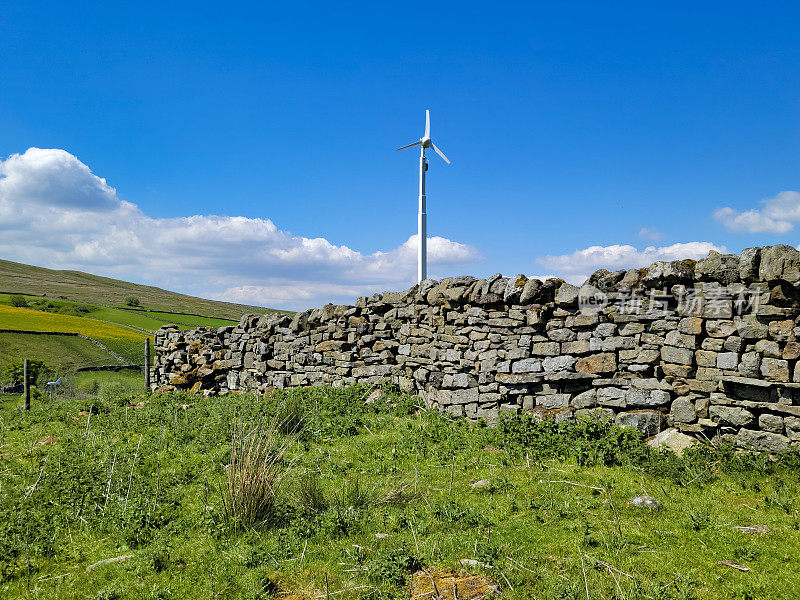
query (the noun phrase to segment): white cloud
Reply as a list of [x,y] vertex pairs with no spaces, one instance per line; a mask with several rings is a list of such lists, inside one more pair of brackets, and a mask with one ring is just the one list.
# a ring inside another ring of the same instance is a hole
[[711,249],[725,254],[728,250],[723,246],[717,246],[709,242],[688,242],[659,247],[650,246],[641,251],[630,245],[593,246],[564,255],[546,256],[535,261],[558,276],[576,285],[583,283],[594,271],[603,268],[611,271],[615,270],[645,267],[656,261],[668,261],[686,259],[700,259],[706,257]]
[[663,232],[662,232],[657,229],[649,227],[642,227],[639,232],[638,235],[640,238],[655,242],[662,240],[664,236]]
[[[391,250],[363,254],[344,245],[336,245],[323,238],[306,238],[281,230],[269,219],[204,215],[174,218],[151,218],[134,204],[118,199],[116,191],[72,154],[63,150],[31,148],[23,154],[15,154],[0,163],[0,256],[7,259],[55,268],[71,268],[158,285],[178,291],[220,299],[287,308],[303,308],[329,302],[352,302],[355,296],[390,289],[405,289],[414,282],[416,270],[416,235]],[[479,256],[476,248],[436,236],[428,240],[428,259],[431,272],[437,274],[476,260]]]
[[738,211],[730,207],[724,207],[716,210],[713,214],[714,218],[721,223],[730,231],[740,233],[760,233],[783,234],[789,233],[800,220],[800,193],[793,191],[783,191],[773,197],[761,201],[762,208],[743,211]]

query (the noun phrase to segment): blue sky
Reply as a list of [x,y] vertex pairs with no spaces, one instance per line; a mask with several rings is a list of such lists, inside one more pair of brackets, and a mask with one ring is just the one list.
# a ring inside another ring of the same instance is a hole
[[[72,3],[11,1],[0,17],[0,257],[58,268],[80,268],[208,296],[290,308],[349,301],[357,294],[409,287],[415,274],[410,236],[416,232],[417,153],[393,151],[422,135],[425,108],[431,109],[433,137],[453,162],[449,167],[433,155],[429,175],[429,235],[440,238],[429,270],[437,277],[464,273],[558,275],[577,281],[598,267],[633,267],[658,258],[698,257],[712,248],[738,251],[747,246],[797,242],[800,218],[800,49],[798,4],[662,3],[381,3],[172,3]],[[150,249],[152,256],[133,258],[136,248]],[[62,151],[37,154],[28,148]]]

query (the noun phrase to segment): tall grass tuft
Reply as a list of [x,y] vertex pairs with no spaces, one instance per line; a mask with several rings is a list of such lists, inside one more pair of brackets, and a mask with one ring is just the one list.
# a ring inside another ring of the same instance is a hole
[[227,474],[226,488],[222,495],[223,514],[228,525],[232,528],[246,528],[268,523],[276,518],[283,483],[292,470],[293,461],[288,459],[287,454],[294,440],[293,436],[285,437],[280,435],[281,423],[266,424],[262,422],[248,429],[242,424],[235,425],[232,437],[231,452],[231,459]]

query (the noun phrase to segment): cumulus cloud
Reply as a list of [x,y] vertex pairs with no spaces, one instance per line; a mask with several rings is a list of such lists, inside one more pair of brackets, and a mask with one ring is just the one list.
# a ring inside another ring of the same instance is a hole
[[630,245],[593,246],[568,254],[547,256],[537,259],[537,262],[558,276],[576,285],[582,284],[593,272],[601,268],[612,270],[646,267],[656,261],[668,261],[686,259],[702,259],[712,250],[725,254],[728,250],[723,246],[718,246],[708,242],[688,242],[659,247],[650,246],[642,250]]
[[793,230],[795,225],[800,222],[800,193],[793,191],[784,191],[771,198],[762,200],[760,209],[756,208],[744,211],[738,211],[730,207],[724,207],[716,210],[713,214],[714,218],[721,223],[730,231],[740,233],[757,233],[786,234]]
[[[327,302],[351,302],[356,295],[408,287],[416,278],[416,235],[390,250],[366,254],[321,238],[307,238],[281,230],[269,219],[204,215],[173,218],[151,218],[132,203],[119,200],[117,192],[76,157],[64,150],[33,148],[0,161],[0,257],[55,268],[72,268],[161,286],[205,297],[285,308],[303,308]],[[429,268],[434,275],[476,260],[480,256],[474,247],[435,236],[428,241]]]
[[664,237],[664,233],[657,229],[649,227],[642,227],[639,232],[638,235],[640,238],[655,242],[662,240]]

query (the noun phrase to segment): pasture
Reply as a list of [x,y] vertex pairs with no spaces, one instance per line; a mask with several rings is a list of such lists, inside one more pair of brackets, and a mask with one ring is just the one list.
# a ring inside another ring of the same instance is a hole
[[[421,409],[416,398],[365,387],[297,389],[264,397],[112,394],[37,404],[29,414],[13,410],[17,402],[7,401],[0,413],[2,492],[0,519],[0,593],[8,598],[307,598],[416,598],[410,579],[454,571],[481,574],[497,582],[504,598],[556,598],[583,599],[794,598],[800,582],[795,553],[800,541],[798,458],[795,454],[777,457],[739,452],[727,446],[702,446],[679,457],[646,447],[638,433],[595,421],[544,424],[525,416],[505,417],[496,429],[473,425]],[[643,494],[657,499],[659,508],[638,508],[628,501]],[[439,597],[453,598],[452,592],[438,590]]]

